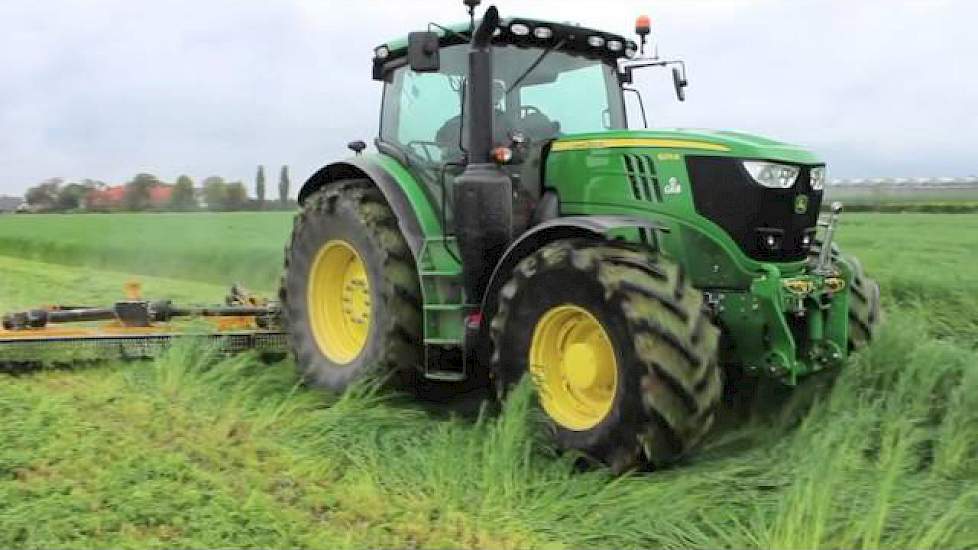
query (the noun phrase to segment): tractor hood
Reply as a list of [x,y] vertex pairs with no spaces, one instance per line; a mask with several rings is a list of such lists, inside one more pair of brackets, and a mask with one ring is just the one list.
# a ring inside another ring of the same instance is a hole
[[661,129],[661,130],[615,131],[567,135],[554,142],[551,149],[554,152],[586,149],[648,147],[688,150],[690,153],[781,161],[800,164],[819,164],[823,161],[810,151],[798,146],[744,133],[698,129]]

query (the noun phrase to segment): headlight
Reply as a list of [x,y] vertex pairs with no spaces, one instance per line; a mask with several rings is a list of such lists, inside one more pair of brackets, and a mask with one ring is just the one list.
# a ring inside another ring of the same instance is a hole
[[746,170],[757,183],[763,186],[770,188],[786,189],[792,187],[798,178],[800,171],[799,167],[793,166],[761,161],[743,161],[743,165]]
[[821,191],[824,187],[826,176],[826,166],[811,168],[810,177],[810,184],[812,189],[816,191]]
[[625,47],[625,56],[630,59],[635,57],[637,50],[637,45],[631,41],[627,41]]

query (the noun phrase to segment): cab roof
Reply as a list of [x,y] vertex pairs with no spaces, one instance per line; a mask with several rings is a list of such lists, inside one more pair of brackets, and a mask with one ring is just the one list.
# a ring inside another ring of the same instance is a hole
[[[518,46],[547,48],[562,43],[559,50],[567,53],[614,63],[619,59],[633,56],[637,50],[636,43],[620,35],[568,23],[518,17],[502,18],[493,39],[493,44],[513,44]],[[374,53],[374,79],[382,79],[388,70],[403,65],[408,46],[408,36],[403,36],[376,46]],[[440,47],[469,43],[470,36],[470,22],[460,22],[445,26],[430,24],[428,29],[438,35]],[[476,28],[482,20],[475,20]]]

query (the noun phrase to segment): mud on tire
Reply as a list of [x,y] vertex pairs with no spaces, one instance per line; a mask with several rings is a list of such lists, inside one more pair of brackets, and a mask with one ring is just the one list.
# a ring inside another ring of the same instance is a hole
[[857,350],[869,344],[875,336],[880,319],[880,288],[877,281],[865,275],[861,264],[858,259],[852,256],[843,256],[844,261],[849,264],[853,274],[852,282],[850,286],[849,323],[848,341],[850,350]]
[[704,312],[702,294],[690,285],[678,264],[639,247],[582,240],[562,240],[549,244],[520,262],[500,292],[498,308],[491,322],[492,369],[500,396],[529,370],[529,350],[535,326],[547,309],[566,304],[584,308],[598,320],[608,334],[617,360],[617,385],[610,412],[590,429],[574,431],[552,421],[554,439],[558,447],[581,452],[608,465],[617,472],[637,467],[660,467],[675,461],[695,447],[709,430],[721,395],[721,374],[717,360],[719,331]]
[[[298,370],[308,384],[333,390],[344,390],[351,382],[366,376],[389,376],[394,385],[404,385],[412,382],[422,359],[421,336],[422,329],[420,287],[412,255],[383,196],[369,180],[354,179],[334,182],[309,196],[295,218],[291,239],[285,250],[285,268],[279,292],[285,325]],[[352,245],[363,261],[370,288],[370,324],[365,345],[357,357],[347,364],[336,364],[322,352],[311,330],[307,299],[311,264],[319,249],[331,239],[340,239]]]

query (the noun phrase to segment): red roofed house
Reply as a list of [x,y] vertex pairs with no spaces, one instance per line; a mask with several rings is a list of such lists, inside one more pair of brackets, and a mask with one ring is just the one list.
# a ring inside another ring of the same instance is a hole
[[[122,208],[124,203],[126,187],[123,184],[118,186],[112,186],[94,190],[87,195],[85,203],[85,208],[89,210],[114,210]],[[154,186],[149,189],[149,203],[150,208],[161,208],[169,205],[173,190],[173,186],[164,184],[160,184]]]
[[173,191],[173,186],[162,184],[150,188],[150,203],[152,207],[161,207],[169,204]]

